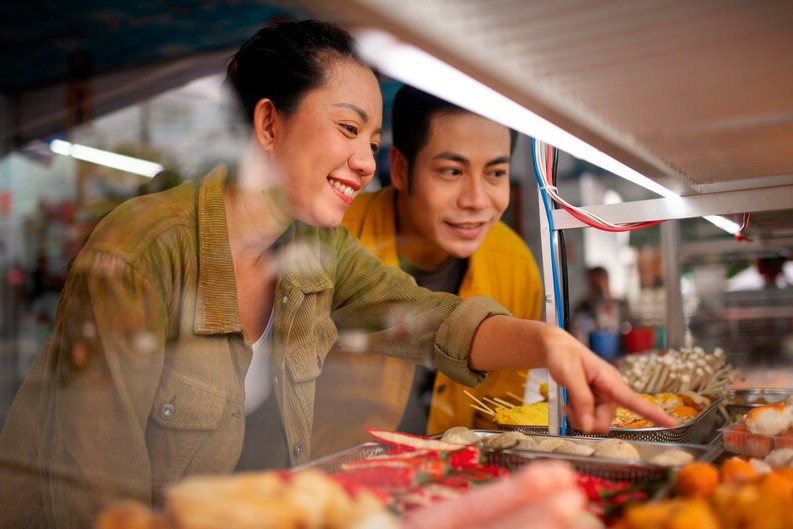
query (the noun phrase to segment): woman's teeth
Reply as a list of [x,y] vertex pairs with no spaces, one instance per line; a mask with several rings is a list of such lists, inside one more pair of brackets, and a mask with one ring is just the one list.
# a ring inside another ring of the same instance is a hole
[[453,226],[464,229],[471,229],[476,228],[482,225],[482,223],[463,223],[459,224],[453,224]]
[[336,189],[340,191],[349,197],[352,197],[355,191],[350,187],[340,183],[340,182],[335,180],[331,180],[331,185]]

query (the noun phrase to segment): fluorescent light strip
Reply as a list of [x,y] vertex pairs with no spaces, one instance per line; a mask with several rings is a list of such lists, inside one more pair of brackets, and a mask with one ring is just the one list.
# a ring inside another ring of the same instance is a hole
[[733,235],[737,234],[740,230],[740,225],[724,217],[720,216],[712,215],[707,216],[701,217],[708,221],[727,232]]
[[469,76],[421,50],[401,42],[388,33],[377,30],[366,29],[356,32],[360,55],[365,60],[374,65],[385,74],[449,101],[565,151],[576,157],[592,163],[667,198],[679,198],[678,194],[664,187],[590,145]]
[[149,177],[153,177],[163,170],[163,166],[156,163],[78,144],[74,144],[63,140],[53,140],[50,144],[50,148],[54,153],[112,168]]

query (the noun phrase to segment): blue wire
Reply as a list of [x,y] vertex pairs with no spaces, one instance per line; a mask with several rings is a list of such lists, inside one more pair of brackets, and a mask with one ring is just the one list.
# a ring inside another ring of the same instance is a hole
[[[561,292],[556,254],[555,237],[555,227],[553,219],[551,205],[544,185],[540,176],[540,171],[536,154],[535,146],[536,142],[535,138],[530,138],[532,161],[536,179],[539,187],[541,197],[549,226],[549,235],[553,288],[554,291],[557,325],[564,328],[564,317]],[[565,414],[562,414],[560,425],[560,436],[567,436],[567,418]],[[563,387],[562,396],[563,404],[567,405],[567,389]]]

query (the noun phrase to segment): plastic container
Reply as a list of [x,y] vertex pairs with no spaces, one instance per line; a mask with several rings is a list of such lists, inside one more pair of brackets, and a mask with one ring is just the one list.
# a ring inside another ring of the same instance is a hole
[[763,458],[770,452],[775,449],[788,448],[793,450],[793,435],[785,434],[774,436],[758,434],[745,430],[743,421],[722,429],[722,436],[724,449],[729,452],[735,454],[758,458]]

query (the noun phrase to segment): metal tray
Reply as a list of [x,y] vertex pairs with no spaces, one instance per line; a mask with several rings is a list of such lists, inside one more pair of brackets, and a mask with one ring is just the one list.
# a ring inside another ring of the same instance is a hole
[[[696,417],[687,423],[671,428],[656,427],[650,428],[611,428],[607,437],[652,442],[687,444],[698,444],[704,441],[714,429],[714,424],[718,415],[718,409],[723,399],[716,399]],[[535,431],[536,426],[507,425],[498,425],[505,431],[519,431],[531,435],[542,435]],[[570,437],[602,437],[602,434],[584,432],[569,427]]]
[[[579,472],[606,479],[639,483],[665,479],[673,467],[655,464],[647,461],[654,456],[673,448],[690,453],[696,461],[710,461],[718,455],[720,449],[716,446],[689,444],[676,444],[627,440],[636,449],[643,461],[633,461],[622,459],[588,456],[518,449],[510,449],[492,452],[488,457],[488,463],[512,469],[523,465],[533,460],[548,459],[568,461]],[[568,439],[579,444],[592,446],[607,437],[583,437]],[[482,438],[499,434],[503,432],[474,430]],[[535,437],[559,437],[547,435],[535,435]]]
[[[746,388],[748,389],[729,390],[725,399],[726,410],[730,418],[734,419],[749,412],[753,408],[786,400],[793,395],[793,388]],[[761,398],[765,399],[765,403],[751,402]]]
[[[532,461],[539,460],[560,460],[567,461],[579,472],[606,479],[628,481],[632,483],[641,483],[666,479],[671,467],[645,462],[638,462],[616,459],[513,449],[503,450],[482,449],[485,456],[485,464],[492,465],[514,470]],[[340,471],[343,464],[382,454],[390,448],[375,442],[369,442],[324,457],[293,468],[293,472],[308,468],[317,468],[329,473]],[[671,445],[664,443],[631,442],[642,458],[649,458],[673,447],[694,454],[695,460],[709,461],[717,454],[719,447],[696,445]],[[604,438],[579,438],[574,441],[585,444],[594,444]],[[481,437],[496,435],[503,432],[494,431],[474,430]]]

